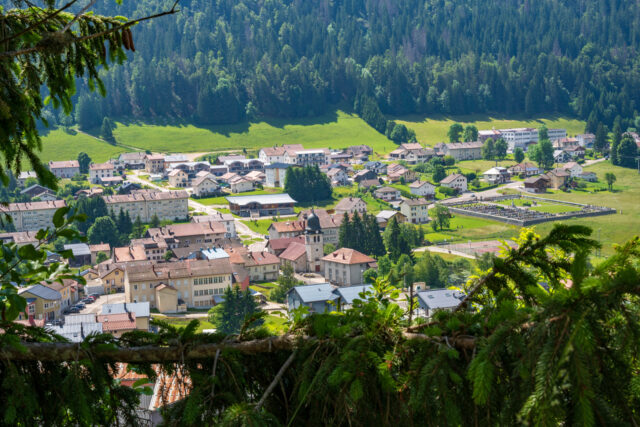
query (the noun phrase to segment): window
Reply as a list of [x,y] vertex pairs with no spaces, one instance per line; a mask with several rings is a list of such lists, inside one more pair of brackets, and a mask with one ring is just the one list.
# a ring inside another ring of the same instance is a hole
[[134,286],[134,290],[138,290],[138,286],[136,283]]

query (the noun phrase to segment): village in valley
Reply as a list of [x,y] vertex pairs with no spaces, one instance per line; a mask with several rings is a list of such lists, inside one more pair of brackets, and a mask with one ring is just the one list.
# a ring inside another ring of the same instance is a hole
[[[48,162],[48,169],[60,180],[57,193],[37,182],[35,172],[22,172],[4,191],[12,202],[2,208],[13,220],[0,235],[2,241],[19,245],[38,244],[37,230],[52,227],[55,210],[68,205],[88,218],[77,226],[87,241],[68,241],[61,237],[50,244],[57,250],[68,250],[70,255],[66,260],[51,252],[51,261],[65,261],[85,279],[85,284],[69,279],[34,285],[19,292],[29,302],[20,322],[54,327],[58,334],[76,342],[93,332],[110,332],[117,336],[132,330],[153,328],[151,319],[160,319],[179,326],[194,318],[202,320],[201,330],[216,330],[216,310],[236,285],[267,313],[266,325],[274,331],[282,330],[290,312],[306,306],[306,314],[342,309],[371,289],[377,277],[386,277],[406,294],[418,296],[414,316],[428,318],[435,310],[456,307],[464,295],[465,280],[506,245],[513,246],[520,228],[620,214],[621,205],[604,205],[596,193],[612,191],[617,176],[608,171],[609,160],[594,134],[567,135],[565,129],[529,128],[479,130],[473,126],[452,125],[449,142],[428,146],[415,141],[399,144],[389,153],[378,153],[365,144],[339,148],[306,148],[301,144],[269,146],[253,152],[176,153],[126,152],[104,163],[95,163],[83,152],[75,159]],[[632,132],[622,136],[640,147],[640,137]]]

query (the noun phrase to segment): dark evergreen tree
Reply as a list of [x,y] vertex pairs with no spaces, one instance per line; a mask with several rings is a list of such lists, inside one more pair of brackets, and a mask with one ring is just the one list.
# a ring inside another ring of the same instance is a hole
[[637,167],[638,147],[633,138],[629,136],[623,137],[617,150],[617,155],[618,161],[620,166],[627,167]]
[[[255,300],[249,290],[242,291],[238,285],[225,289],[224,298],[220,304],[209,311],[210,320],[214,323],[218,332],[226,334],[235,334],[239,333],[243,325],[253,316],[257,314],[260,310]],[[256,326],[264,323],[264,319],[259,318],[251,323]]]

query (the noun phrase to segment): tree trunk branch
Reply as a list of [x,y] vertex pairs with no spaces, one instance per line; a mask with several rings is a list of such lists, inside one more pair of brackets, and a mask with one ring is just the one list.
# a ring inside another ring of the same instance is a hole
[[[296,350],[302,343],[322,342],[315,337],[301,336],[288,334],[266,338],[241,342],[224,342],[213,344],[195,344],[186,348],[175,346],[152,346],[101,348],[83,348],[80,343],[49,343],[27,342],[21,343],[19,348],[7,345],[0,349],[0,359],[18,361],[67,362],[90,358],[104,362],[146,363],[182,362],[186,360],[205,359],[215,357],[217,351],[232,350],[247,354],[258,354],[284,350]],[[476,338],[471,336],[442,337],[438,336],[432,337],[422,334],[404,332],[403,337],[407,340],[420,340],[446,344],[451,347],[461,349],[474,349],[476,344]]]

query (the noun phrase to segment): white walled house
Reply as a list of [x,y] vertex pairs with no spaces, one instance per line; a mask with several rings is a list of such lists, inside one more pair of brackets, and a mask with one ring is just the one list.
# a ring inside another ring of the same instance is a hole
[[102,163],[98,164],[91,164],[89,167],[90,182],[96,184],[101,183],[104,178],[112,178],[114,175],[114,168],[113,164],[109,163]]
[[430,198],[434,197],[436,186],[427,181],[415,181],[409,185],[410,190],[411,194],[420,196]]
[[192,185],[193,194],[198,197],[201,197],[215,193],[220,189],[218,182],[210,175],[197,177],[193,182]]
[[414,224],[424,224],[429,222],[430,220],[428,209],[430,202],[425,199],[404,199],[400,204],[400,212],[407,218],[407,222]]
[[569,162],[569,163],[564,164],[563,169],[569,173],[572,178],[580,177],[583,173],[583,169],[581,165],[575,162]]
[[462,193],[467,191],[467,178],[463,175],[455,173],[457,174],[452,174],[444,178],[440,183],[443,186],[455,189]]
[[56,177],[61,178],[71,178],[76,175],[80,173],[80,168],[78,160],[71,160],[69,161],[50,161],[48,164],[49,169]]

